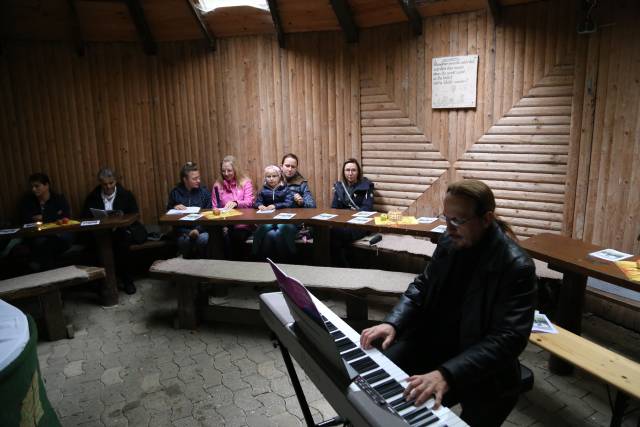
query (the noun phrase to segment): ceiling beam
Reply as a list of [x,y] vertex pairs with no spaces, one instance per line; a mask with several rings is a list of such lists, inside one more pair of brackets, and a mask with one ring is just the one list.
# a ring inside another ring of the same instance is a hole
[[345,34],[348,43],[354,43],[358,41],[358,29],[353,18],[352,12],[347,0],[329,0],[342,30]]
[[280,48],[285,48],[285,44],[284,33],[278,7],[277,0],[267,0],[274,26],[277,35],[278,41]]
[[208,43],[209,47],[212,51],[216,51],[216,40],[214,35],[210,32],[207,24],[202,15],[200,11],[194,4],[191,0],[185,0],[189,6],[198,24],[200,29]]
[[416,8],[415,4],[415,0],[398,0],[404,12],[408,19],[413,32],[415,36],[422,35],[423,31],[423,26],[422,17],[419,12]]
[[499,2],[498,0],[487,0],[489,9],[490,9],[493,18],[494,24],[495,25],[499,25],[501,21],[502,13],[502,7]]
[[141,0],[125,0],[131,17],[134,22],[138,35],[143,44],[143,48],[146,54],[151,55],[157,54],[157,44],[152,34],[145,16],[144,10],[140,1]]
[[76,51],[79,57],[83,57],[85,54],[85,44],[81,28],[79,16],[77,10],[76,0],[68,0],[68,7],[71,23],[72,36],[76,47]]

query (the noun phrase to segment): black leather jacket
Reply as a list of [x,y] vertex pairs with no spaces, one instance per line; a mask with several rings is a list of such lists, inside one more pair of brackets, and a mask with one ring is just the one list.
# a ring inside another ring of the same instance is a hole
[[[519,384],[519,369],[518,356],[527,344],[533,321],[536,287],[535,265],[523,249],[494,224],[487,232],[486,250],[482,251],[466,293],[458,300],[462,305],[459,334],[459,354],[445,362],[439,369],[445,374],[452,388],[462,395],[468,392],[508,394],[516,392]],[[385,321],[394,326],[398,335],[420,323],[438,302],[438,292],[445,282],[453,259],[451,239],[445,234],[440,240],[432,259],[425,271],[413,281]],[[436,323],[426,328],[438,328]]]

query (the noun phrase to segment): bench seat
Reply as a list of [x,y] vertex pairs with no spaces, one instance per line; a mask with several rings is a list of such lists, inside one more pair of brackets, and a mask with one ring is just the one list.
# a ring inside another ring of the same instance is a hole
[[629,397],[640,400],[640,364],[556,325],[559,334],[534,333],[530,335],[529,341],[552,354],[561,358],[618,390],[612,414],[611,426],[620,426],[622,421]]
[[100,267],[69,266],[21,276],[0,281],[0,298],[8,301],[31,297],[37,297],[44,319],[46,333],[49,340],[56,340],[64,338],[70,333],[64,320],[60,290],[66,287],[87,283],[98,280],[104,280],[106,276],[105,269]]
[[[204,259],[190,259],[174,258],[155,262],[149,270],[153,276],[174,281],[178,286],[178,319],[180,327],[192,329],[196,327],[196,300],[198,296],[198,283],[221,285],[235,285],[276,287],[275,278],[270,266],[264,262],[248,262]],[[333,291],[346,296],[348,318],[360,321],[367,319],[367,306],[364,296],[372,294],[390,296],[400,296],[414,278],[415,274],[366,269],[357,269],[280,264],[281,269],[292,277],[296,278],[309,288]]]

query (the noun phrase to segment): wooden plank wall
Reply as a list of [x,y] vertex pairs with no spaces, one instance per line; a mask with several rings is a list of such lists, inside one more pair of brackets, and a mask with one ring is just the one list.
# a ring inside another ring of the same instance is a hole
[[26,189],[25,179],[32,171],[47,171],[55,187],[67,195],[74,211],[78,213],[85,196],[95,184],[95,174],[99,167],[109,165],[121,172],[123,184],[136,192],[145,222],[154,222],[165,206],[167,194],[177,180],[178,168],[187,160],[197,161],[201,166],[204,181],[209,188],[217,173],[220,160],[226,154],[237,155],[241,165],[254,180],[261,181],[263,166],[278,161],[286,151],[299,154],[302,172],[307,175],[320,205],[329,205],[331,183],[338,178],[341,161],[360,154],[358,66],[351,46],[345,45],[341,33],[318,33],[288,36],[289,49],[281,50],[273,36],[255,36],[220,40],[218,52],[212,53],[196,42],[162,43],[157,57],[145,56],[137,44],[89,44],[85,58],[78,58],[68,45],[53,43],[9,43],[4,45],[0,63],[0,172],[5,185],[0,197],[1,220],[15,218],[15,206],[20,194]]
[[[496,28],[486,10],[426,18],[424,36],[415,39],[404,25],[364,32],[361,44],[361,127],[363,146],[362,158],[366,175],[377,182],[378,209],[401,208],[412,214],[437,214],[448,182],[462,178],[482,179],[496,190],[498,213],[511,223],[519,235],[526,236],[545,231],[561,232],[568,155],[575,42],[572,2],[557,2],[552,10],[545,2],[505,8],[503,24]],[[432,57],[479,54],[477,109],[431,110],[431,67]]]
[[640,51],[637,44],[640,40],[640,28],[637,24],[640,13],[640,2],[629,0],[621,0],[599,9],[596,19],[599,27],[596,33],[581,37],[576,58],[576,67],[579,71],[574,86],[574,91],[577,95],[573,106],[571,143],[573,148],[570,158],[571,179],[567,183],[568,191],[575,193],[575,203],[571,203],[565,215],[566,228],[575,237],[638,254],[640,250],[640,153]]

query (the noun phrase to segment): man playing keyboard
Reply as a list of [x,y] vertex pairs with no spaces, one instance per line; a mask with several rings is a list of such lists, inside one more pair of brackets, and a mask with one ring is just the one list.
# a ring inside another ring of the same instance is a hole
[[379,341],[387,356],[411,376],[404,394],[418,405],[434,396],[436,409],[442,402],[448,407],[460,402],[462,408],[461,418],[471,426],[497,426],[502,424],[517,402],[520,379],[518,356],[526,346],[533,322],[536,289],[534,264],[524,250],[520,248],[510,227],[495,216],[495,198],[490,188],[481,181],[465,180],[448,185],[442,218],[447,222],[447,231],[441,238],[432,259],[424,272],[415,279],[382,324],[363,330],[360,345],[367,350]]

